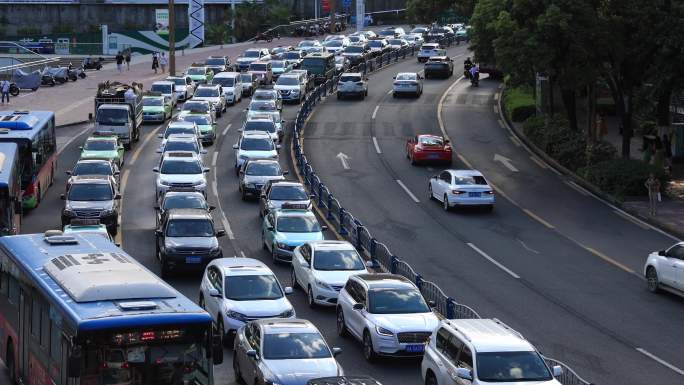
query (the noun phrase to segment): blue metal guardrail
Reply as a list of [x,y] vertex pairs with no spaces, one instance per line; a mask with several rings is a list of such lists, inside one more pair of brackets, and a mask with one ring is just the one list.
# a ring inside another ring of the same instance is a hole
[[[475,310],[445,294],[441,288],[418,273],[405,261],[393,254],[386,245],[375,239],[365,225],[343,207],[339,201],[315,172],[302,149],[301,134],[306,119],[323,97],[334,92],[336,88],[338,77],[336,76],[317,87],[306,96],[296,116],[294,123],[292,146],[295,158],[295,165],[313,197],[313,201],[327,221],[331,223],[338,234],[351,243],[377,266],[386,271],[404,276],[414,282],[420,290],[426,300],[433,301],[438,312],[448,319],[463,319],[482,318]],[[370,73],[407,57],[414,57],[417,51],[417,47],[407,47],[371,58],[350,69],[350,72]],[[555,359],[544,357],[550,366],[559,365],[563,368],[563,373],[556,378],[564,385],[592,385],[579,376],[567,365]],[[450,46],[455,40],[447,38],[439,42],[445,46]]]

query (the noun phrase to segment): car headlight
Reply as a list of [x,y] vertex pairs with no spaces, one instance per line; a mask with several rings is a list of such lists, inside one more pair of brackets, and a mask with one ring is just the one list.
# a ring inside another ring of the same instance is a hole
[[295,89],[290,91],[294,94],[299,94],[300,92],[300,90],[299,89]]
[[281,385],[281,383],[272,381],[270,380],[266,380],[265,383],[265,385]]
[[198,180],[193,183],[193,186],[200,186],[205,185],[205,181],[203,180]]
[[110,209],[106,209],[101,212],[101,216],[109,216],[114,214],[114,210]]
[[72,217],[75,216],[75,212],[73,210],[66,208],[63,211],[63,215],[68,217]]
[[282,318],[290,318],[295,316],[295,312],[292,308],[286,311],[285,311],[279,315]]
[[235,311],[229,310],[226,314],[227,317],[233,319],[243,322],[247,322],[248,321],[248,317],[245,315],[241,313]]
[[239,155],[239,159],[245,160],[249,159],[249,157],[245,155]]
[[375,327],[377,334],[384,336],[393,336],[394,334],[392,331],[382,327],[378,326]]
[[159,180],[159,182],[158,183],[163,186],[170,186],[171,184],[172,183],[164,180]]
[[317,279],[315,279],[315,284],[324,289],[328,290],[332,290],[332,288],[326,283]]
[[287,249],[288,247],[288,245],[284,243],[278,242],[276,242],[277,247],[281,249]]
[[245,186],[247,188],[256,188],[255,184],[253,183],[246,183]]

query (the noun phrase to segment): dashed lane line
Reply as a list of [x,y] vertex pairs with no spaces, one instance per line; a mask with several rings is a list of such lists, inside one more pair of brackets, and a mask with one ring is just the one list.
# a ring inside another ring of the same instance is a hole
[[573,181],[566,180],[565,183],[567,185],[582,195],[586,196],[590,196],[590,193],[582,187],[577,184]]
[[217,160],[219,152],[220,151],[215,151],[213,154],[212,159],[212,167],[216,168]]
[[514,278],[516,279],[520,279],[520,276],[493,258],[473,244],[468,242],[467,245],[483,257],[508,274]]
[[379,146],[379,144],[377,138],[374,136],[373,135],[372,140],[377,154],[382,154],[382,152]]
[[71,145],[76,139],[80,137],[93,127],[88,126],[84,129],[80,131],[76,134],[70,139],[60,148],[57,151],[57,157],[59,157],[63,151]]
[[684,376],[684,370],[681,369],[658,357],[649,352],[642,348],[636,348],[637,351],[643,354],[659,363],[664,366],[670,369],[683,376]]
[[232,126],[232,122],[231,124],[229,124],[223,129],[225,130],[223,130],[221,135],[224,136],[225,136],[231,127]]
[[541,160],[534,156],[530,156],[530,159],[541,168],[543,169],[547,169],[548,168]]
[[550,229],[554,229],[555,227],[548,222],[532,212],[531,210],[524,208],[523,207],[523,211],[532,218],[534,219],[543,225]]
[[628,273],[637,275],[634,270],[621,263],[610,257],[588,246],[578,243],[581,246],[586,250],[602,259],[607,262]]
[[373,111],[371,119],[375,120],[376,119],[376,115],[378,111],[379,107],[379,105],[376,105],[374,110]]
[[650,230],[651,228],[650,226],[643,222],[635,218],[620,211],[616,210],[614,210],[615,213],[622,218],[628,221],[645,230]]
[[415,203],[420,203],[419,199],[415,196],[401,180],[397,179],[396,181],[399,185]]

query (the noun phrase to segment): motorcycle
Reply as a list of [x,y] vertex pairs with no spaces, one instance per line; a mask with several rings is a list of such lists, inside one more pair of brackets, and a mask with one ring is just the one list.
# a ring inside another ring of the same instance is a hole
[[[15,69],[12,78],[11,82],[17,89],[16,94],[21,89],[32,89],[30,90],[35,91],[40,87],[41,83],[41,73],[38,69],[29,73],[26,72],[21,69]],[[12,89],[10,89],[10,93],[13,93]]]
[[261,40],[265,41],[269,43],[272,42],[273,38],[274,37],[270,34],[272,33],[261,33],[261,32],[257,34],[254,41],[257,42],[260,40]]
[[75,69],[74,70],[73,65],[72,63],[68,63],[70,64],[66,67],[67,71],[67,76],[69,80],[73,81],[77,81],[78,79],[78,75]]
[[477,71],[473,74],[472,73],[470,77],[471,85],[474,87],[479,87],[479,71]]
[[56,82],[55,78],[50,72],[48,67],[45,67],[41,73],[41,85],[44,85],[55,86]]
[[87,58],[83,60],[81,68],[85,70],[94,69],[99,71],[102,67],[102,63],[104,59],[100,57],[101,58],[95,59]]
[[67,67],[46,67],[46,71],[52,76],[57,83],[62,84],[68,82],[69,78],[68,71]]
[[15,97],[19,95],[20,91],[19,87],[13,82],[10,83],[9,91],[10,95],[14,96]]

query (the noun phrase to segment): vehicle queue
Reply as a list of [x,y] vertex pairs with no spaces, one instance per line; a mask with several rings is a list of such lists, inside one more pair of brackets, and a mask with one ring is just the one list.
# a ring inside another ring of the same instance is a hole
[[[199,305],[209,314],[225,346],[234,348],[233,367],[237,380],[252,384],[316,384],[317,378],[344,376],[345,372],[335,358],[342,350],[329,346],[314,324],[298,317],[287,297],[296,287],[305,293],[309,306],[334,306],[338,334],[358,339],[368,362],[386,356],[423,356],[422,373],[427,384],[537,381],[534,383],[555,384],[560,367],[549,368],[535,348],[519,334],[498,320],[440,321],[414,283],[399,275],[372,272],[372,267],[349,242],[325,240],[326,227],[314,213],[310,195],[303,184],[289,177],[281,158],[286,123],[282,118],[283,103],[300,103],[313,86],[339,75],[337,97],[367,95],[370,81],[363,73],[346,71],[354,65],[385,52],[409,46],[420,47],[419,62],[425,62],[424,72],[401,72],[394,78],[392,94],[396,97],[408,94],[420,98],[425,77],[451,77],[454,65],[444,49],[429,40],[455,31],[448,27],[417,28],[407,34],[400,28],[386,28],[377,35],[370,31],[326,37],[326,41],[304,40],[296,47],[250,48],[232,65],[227,57],[210,56],[205,63],[194,63],[183,75],[156,82],[142,96],[142,113],[144,122],[171,120],[160,135],[159,164],[154,167],[155,247],[163,278],[194,270],[203,272],[199,289]],[[242,199],[259,201],[255,216],[261,220],[261,242],[274,263],[291,264],[291,286],[284,286],[266,264],[252,258],[225,258],[217,238],[227,235],[225,229],[218,228],[211,214],[215,207],[208,202],[207,174],[211,172],[204,159],[205,147],[215,144],[217,117],[245,97],[251,97],[237,143],[233,144],[235,170]],[[85,141],[81,156],[68,177],[62,221],[64,234],[77,232],[100,234],[111,240],[118,232],[120,175],[122,171],[125,147],[117,133],[99,129]],[[480,172],[447,169],[428,181],[430,197],[442,201],[446,211],[457,205],[482,205],[493,208],[494,192]],[[437,163],[451,164],[453,151],[447,138],[421,133],[406,142],[406,155],[412,164]],[[308,367],[306,376],[298,373],[300,367]],[[506,349],[496,341],[506,340]]]

